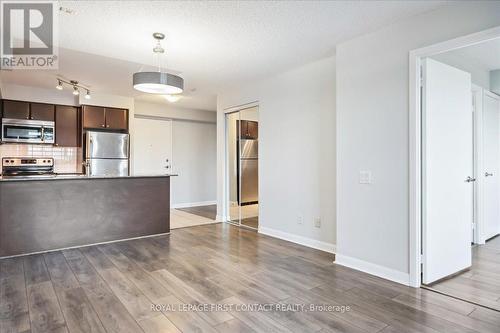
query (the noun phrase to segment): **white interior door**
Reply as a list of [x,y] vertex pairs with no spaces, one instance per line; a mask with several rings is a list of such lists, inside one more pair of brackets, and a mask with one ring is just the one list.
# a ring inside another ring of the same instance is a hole
[[423,283],[428,284],[471,266],[471,229],[473,214],[473,125],[471,78],[468,73],[430,59],[425,59],[423,64],[422,127],[423,134],[422,195],[422,213]]
[[497,235],[500,231],[500,184],[499,180],[500,170],[500,133],[499,129],[500,125],[500,101],[499,97],[491,93],[485,92],[483,99],[483,172],[478,176],[483,177],[483,224],[482,233],[485,240]]
[[157,175],[171,173],[172,165],[172,120],[164,120],[141,118],[134,118],[134,173],[137,175]]

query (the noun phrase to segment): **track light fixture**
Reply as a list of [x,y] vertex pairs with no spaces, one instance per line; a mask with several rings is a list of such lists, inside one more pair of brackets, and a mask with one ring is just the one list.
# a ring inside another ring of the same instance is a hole
[[73,80],[67,81],[63,79],[59,78],[57,78],[58,85],[57,83],[56,89],[61,90],[63,90],[63,84],[66,84],[73,87],[73,95],[77,96],[81,93],[79,89],[83,89],[86,91],[85,98],[86,99],[91,99],[90,91],[87,87],[80,85],[78,81]]

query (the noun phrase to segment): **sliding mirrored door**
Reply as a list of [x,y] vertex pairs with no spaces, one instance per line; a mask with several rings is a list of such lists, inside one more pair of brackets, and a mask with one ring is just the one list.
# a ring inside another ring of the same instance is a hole
[[229,222],[249,228],[258,229],[258,203],[259,199],[258,194],[258,183],[259,145],[258,134],[259,130],[258,113],[258,107],[252,107],[232,113],[226,114],[227,183],[227,201]]

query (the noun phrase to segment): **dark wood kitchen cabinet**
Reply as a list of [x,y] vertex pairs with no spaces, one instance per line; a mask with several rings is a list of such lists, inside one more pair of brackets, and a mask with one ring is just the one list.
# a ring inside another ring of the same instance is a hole
[[101,129],[117,130],[126,131],[128,128],[128,110],[124,109],[112,108],[101,107],[97,106],[89,106],[85,105],[87,106],[83,106],[83,128],[96,129],[100,128]]
[[127,110],[123,109],[109,108],[105,108],[105,115],[106,127],[107,129],[120,130],[126,130],[128,126],[127,125]]
[[63,147],[77,147],[81,146],[80,142],[79,117],[79,110],[77,107],[67,106],[63,106],[57,105],[55,112],[55,145]]
[[96,106],[88,106],[86,104],[83,108],[83,128],[105,128],[105,108]]
[[258,139],[258,122],[254,121],[246,121],[247,125],[246,126],[246,133],[247,137],[254,139]]
[[54,105],[50,104],[38,103],[32,103],[21,101],[3,100],[3,118],[18,119],[38,120],[45,121],[54,121]]
[[[241,120],[240,135],[241,139],[258,139],[258,122],[254,121],[245,120]],[[240,126],[240,121],[237,121],[237,126]]]
[[55,115],[54,116],[55,110],[55,106],[52,104],[30,103],[30,119],[34,120],[49,121],[54,121]]
[[3,100],[3,118],[18,119],[30,119],[30,102],[17,101]]

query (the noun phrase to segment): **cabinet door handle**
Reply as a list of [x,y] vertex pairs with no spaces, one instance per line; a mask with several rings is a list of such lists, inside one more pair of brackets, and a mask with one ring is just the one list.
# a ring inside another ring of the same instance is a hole
[[109,128],[110,126],[111,125],[106,125],[106,128]]
[[103,124],[100,126],[104,128],[106,126]]

